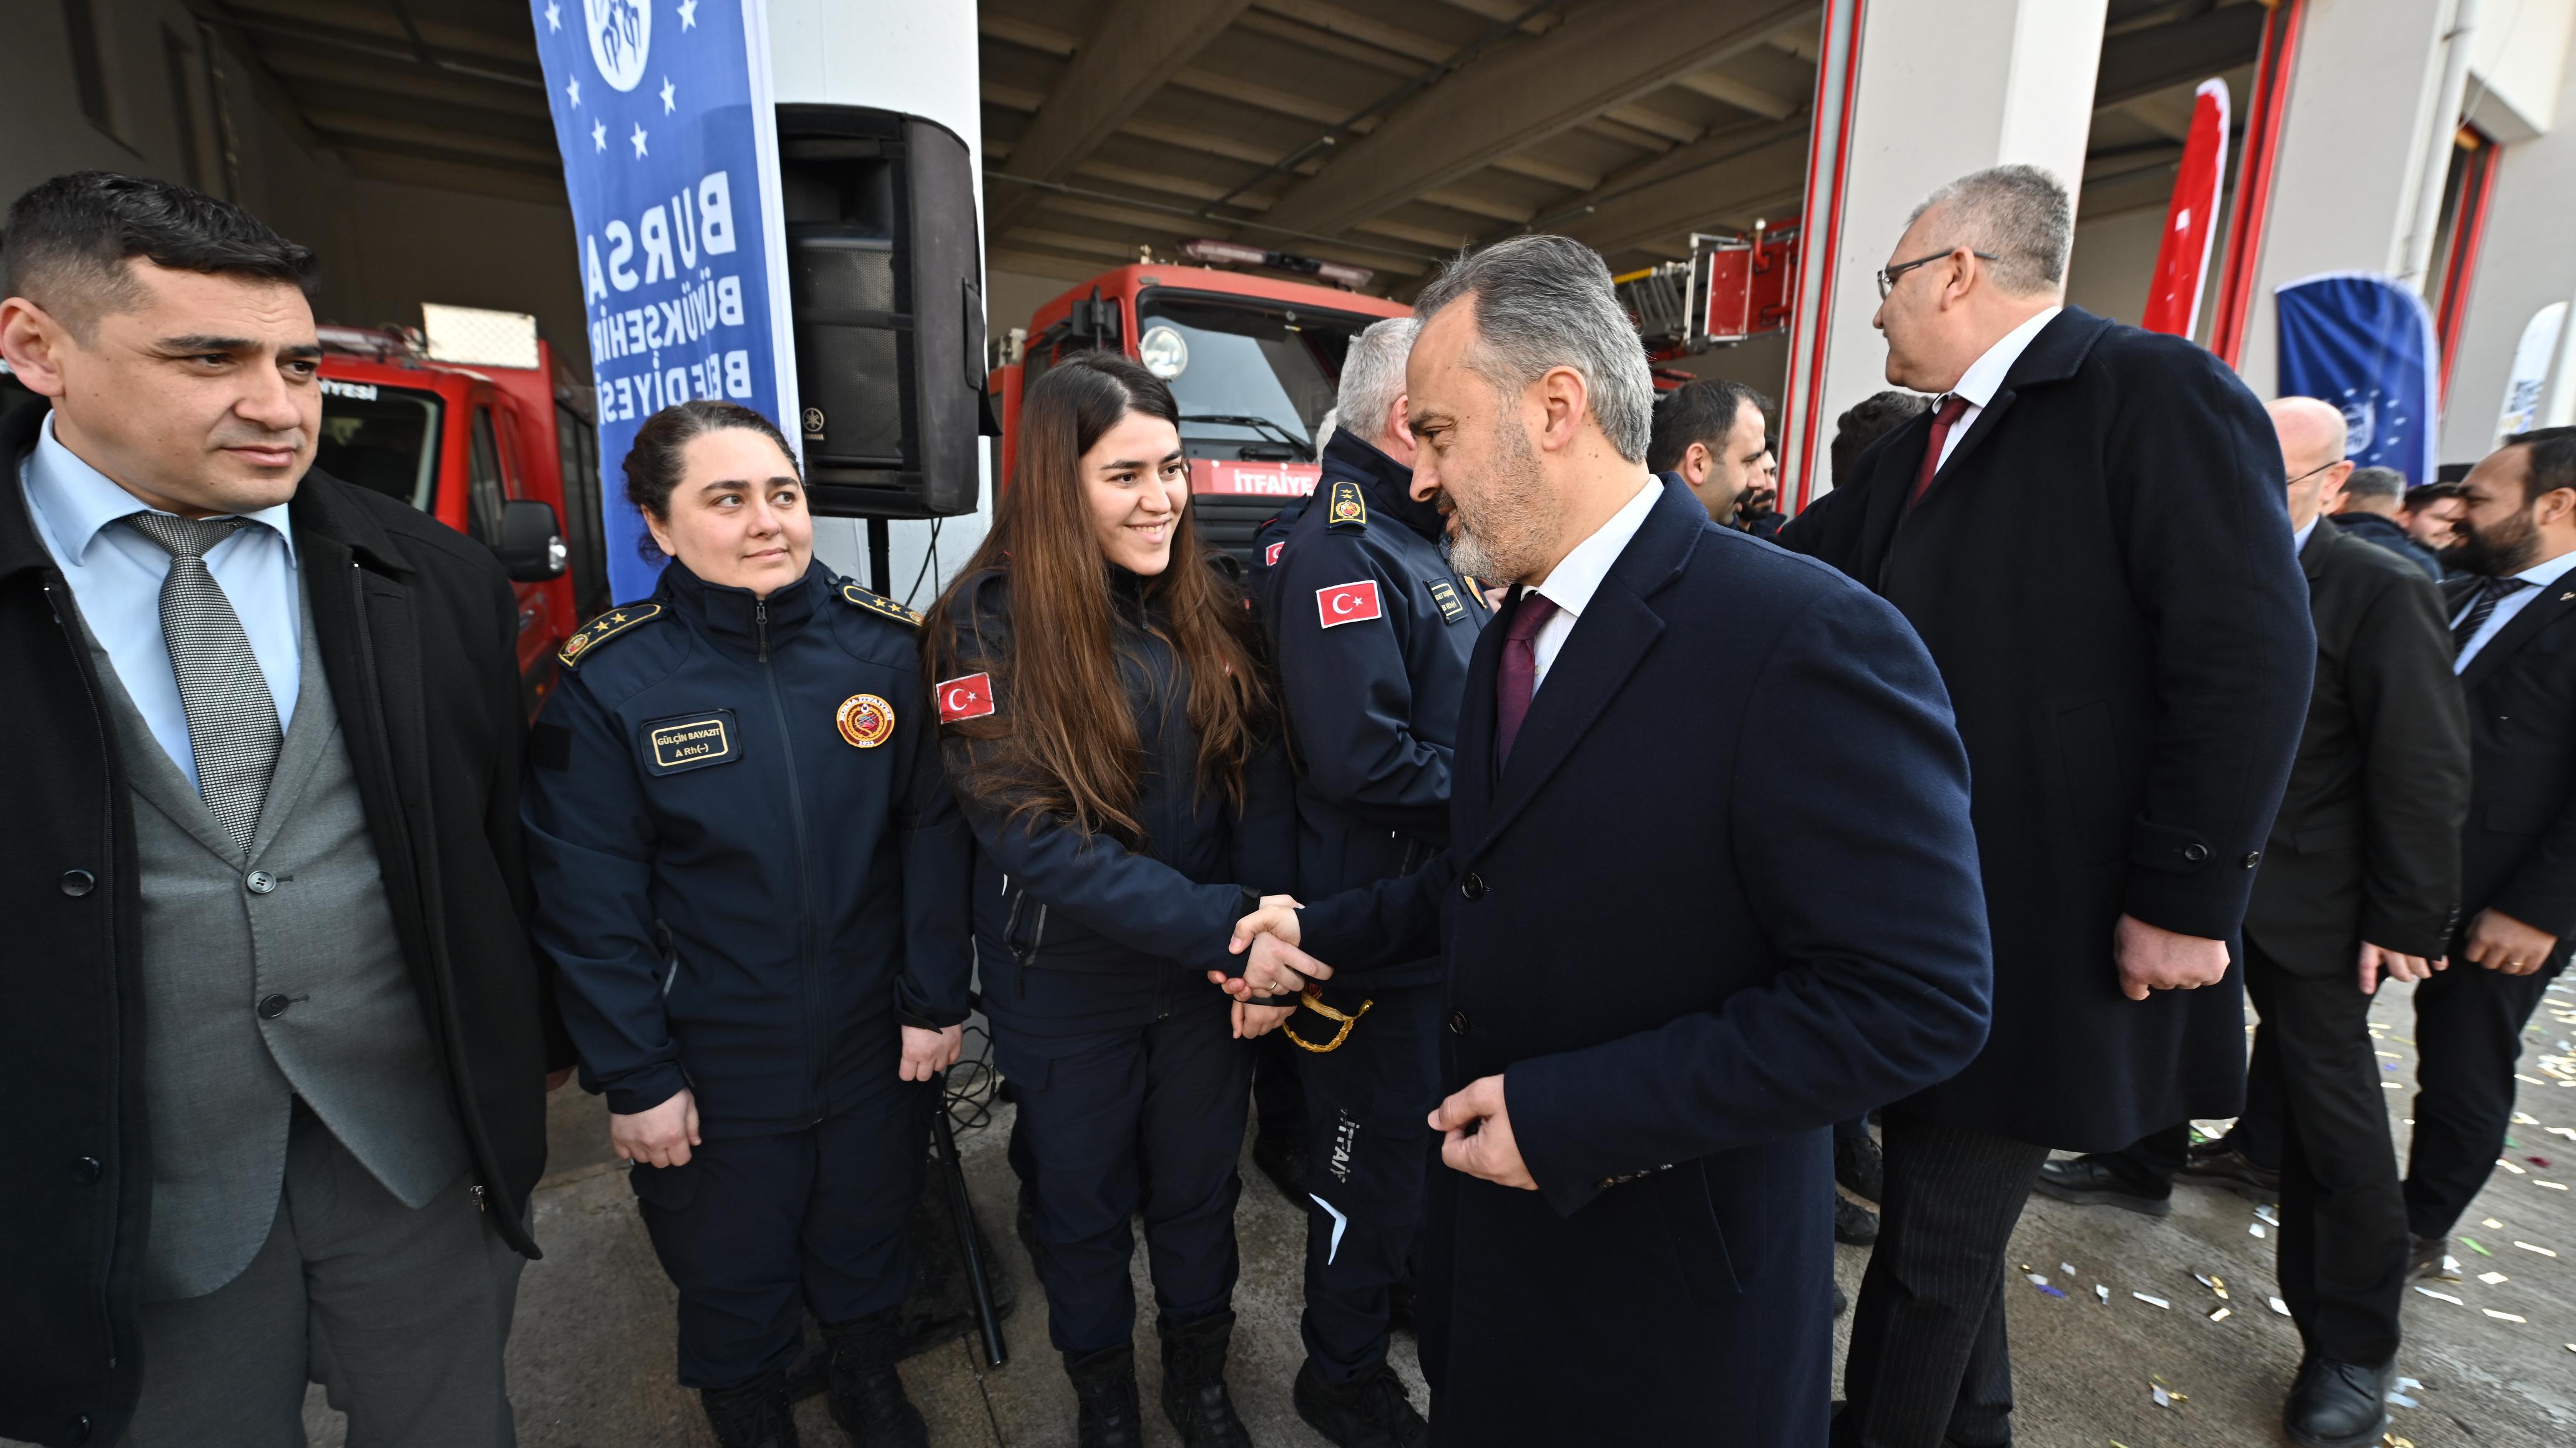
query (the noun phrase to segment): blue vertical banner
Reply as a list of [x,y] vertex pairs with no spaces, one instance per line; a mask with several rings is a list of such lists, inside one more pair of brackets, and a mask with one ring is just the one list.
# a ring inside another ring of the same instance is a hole
[[664,407],[695,398],[726,398],[764,413],[794,440],[796,404],[766,18],[763,0],[530,0],[575,227],[598,411],[603,528],[612,595],[629,602],[652,592],[663,560],[647,551],[642,517],[625,495],[622,463],[642,422]]
[[2277,393],[2321,399],[2342,409],[2348,425],[2347,455],[2358,465],[2392,467],[2417,485],[2434,481],[2438,422],[2436,342],[2432,315],[2419,294],[2390,277],[2375,273],[2337,272],[2303,278],[2276,288],[2278,335]]

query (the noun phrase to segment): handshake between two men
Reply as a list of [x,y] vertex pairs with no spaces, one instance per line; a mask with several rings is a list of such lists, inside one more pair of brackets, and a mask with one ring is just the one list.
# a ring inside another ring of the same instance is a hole
[[[1333,969],[1300,949],[1299,903],[1289,896],[1264,896],[1261,909],[1237,922],[1229,949],[1246,957],[1240,977],[1210,970],[1208,979],[1246,1007],[1285,997],[1292,1002],[1315,982],[1331,978]],[[1444,1099],[1428,1118],[1431,1128],[1444,1134],[1440,1153],[1445,1166],[1504,1186],[1535,1191],[1537,1186],[1515,1143],[1505,1101],[1504,1078],[1500,1074],[1483,1077]]]

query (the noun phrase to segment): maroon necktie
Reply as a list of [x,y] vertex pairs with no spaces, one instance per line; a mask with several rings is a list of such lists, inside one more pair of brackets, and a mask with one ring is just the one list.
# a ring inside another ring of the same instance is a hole
[[1555,604],[1541,595],[1525,593],[1507,628],[1498,668],[1496,762],[1497,772],[1506,761],[1532,701],[1537,670],[1534,643],[1535,634],[1558,610]]
[[1909,508],[1919,502],[1927,492],[1939,467],[1945,442],[1950,430],[1970,405],[1969,400],[1953,392],[1945,397],[1935,412],[1926,451],[1907,503]]

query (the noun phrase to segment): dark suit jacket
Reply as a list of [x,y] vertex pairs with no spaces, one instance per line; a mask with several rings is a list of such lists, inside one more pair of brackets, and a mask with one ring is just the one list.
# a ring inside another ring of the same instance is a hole
[[[2551,967],[2563,966],[2576,933],[2576,572],[2538,595],[2474,656],[2460,678],[2469,708],[2474,782],[2462,842],[2462,929],[2481,910],[2491,908],[2560,938]],[[2446,586],[2447,611],[2455,615],[2479,580],[2465,579]],[[2463,965],[2455,949],[2453,970]]]
[[2121,992],[2111,943],[2119,916],[2207,939],[2236,937],[2305,713],[2315,646],[2288,525],[2281,454],[2267,415],[2241,381],[2200,347],[2067,309],[2038,332],[1914,509],[1905,504],[1931,431],[1928,414],[1892,431],[1855,458],[1849,481],[1783,531],[1781,545],[1830,561],[1898,605],[1939,662],[1973,766],[1976,821],[1995,948],[1994,1023],[1985,1052],[1968,1069],[1909,1104],[1937,1121],[2065,1149],[2116,1149],[2180,1119],[2237,1113],[2245,1068],[2240,971],[2217,986],[2129,1001]]
[[2467,722],[2442,601],[2434,585],[2400,556],[2320,520],[2298,557],[2309,584],[2318,655],[2307,721],[2255,885],[2245,927],[2247,938],[2287,971],[2314,979],[2352,971],[2358,941],[2428,958],[2443,953],[2458,921],[2460,824],[2467,810],[2470,782]]
[[1501,621],[1485,630],[1472,660],[1453,776],[1452,850],[1422,871],[1303,911],[1304,943],[1336,967],[1417,959],[1447,945],[1446,1074],[1450,1087],[1500,1072],[1517,1143],[1541,1190],[1526,1193],[1435,1169],[1423,1344],[1443,1444],[1822,1442],[1831,1365],[1829,1125],[1942,1078],[1973,1056],[1985,1033],[1987,942],[1962,753],[1932,661],[1892,609],[1828,570],[1714,523],[1687,490],[1668,484],[1554,659],[1498,780],[1492,748]]
[[[46,413],[30,407],[0,426],[0,668],[29,732],[23,757],[39,766],[0,772],[0,922],[0,1095],[18,1107],[0,1118],[0,1161],[13,1163],[0,1211],[0,1436],[53,1444],[117,1442],[145,1371],[133,1282],[149,1228],[153,1171],[144,1101],[139,925],[143,888],[135,860],[131,794],[87,650],[69,633],[58,608],[69,587],[35,528],[17,474]],[[486,547],[406,505],[313,472],[300,484],[289,513],[328,684],[345,736],[400,944],[452,1085],[475,1176],[495,1232],[527,1257],[538,1255],[523,1223],[546,1149],[544,1073],[573,1059],[525,925],[531,908],[517,812],[524,729],[516,655],[517,609],[504,570]]]

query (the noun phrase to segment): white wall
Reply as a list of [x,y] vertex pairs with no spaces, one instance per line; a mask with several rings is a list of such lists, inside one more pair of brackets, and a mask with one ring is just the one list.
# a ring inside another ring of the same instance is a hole
[[[2515,350],[2527,321],[2542,307],[2576,297],[2576,66],[2565,65],[2571,37],[2561,30],[2560,87],[2548,106],[2560,122],[2551,132],[2503,148],[2487,227],[2452,367],[2451,391],[2445,405],[2439,457],[2445,462],[2471,462],[2491,449]],[[2488,0],[2489,8],[2500,8],[2511,0]]]
[[2576,21],[2576,0],[2480,0],[2476,24],[2470,43],[2470,86],[2465,107],[2468,116],[2493,138],[2509,142],[2528,140],[2550,130],[2561,111],[2561,74]]

